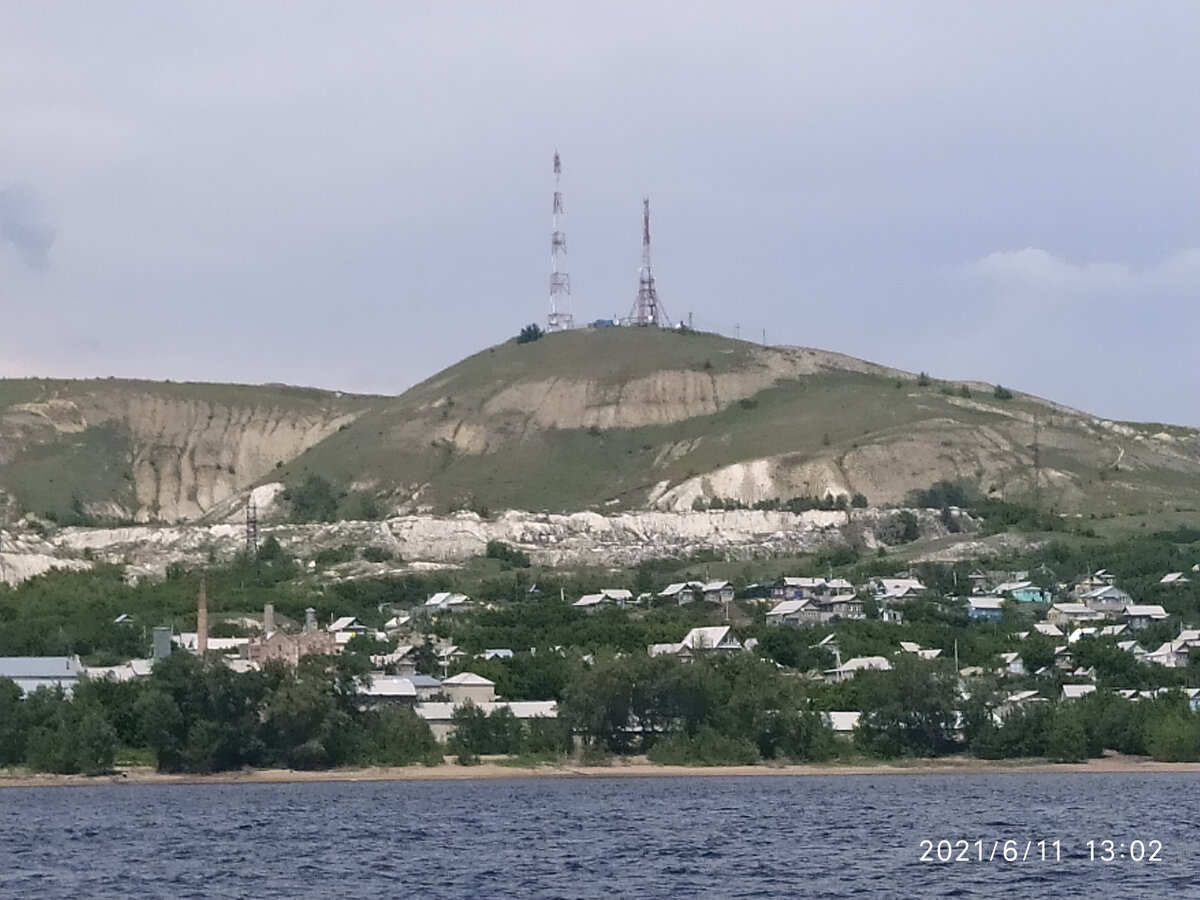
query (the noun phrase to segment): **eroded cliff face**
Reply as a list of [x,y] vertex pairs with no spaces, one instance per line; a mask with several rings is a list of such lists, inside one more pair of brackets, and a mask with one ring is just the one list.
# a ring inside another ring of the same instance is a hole
[[131,398],[126,408],[117,412],[130,425],[135,449],[132,464],[137,509],[134,518],[139,521],[195,519],[273,470],[277,464],[290,461],[356,418],[354,414],[329,410],[301,413],[277,407],[234,407],[145,396]]
[[[131,488],[126,497],[89,501],[89,512],[143,522],[172,522],[196,520],[357,418],[362,409],[351,402],[310,401],[296,404],[251,402],[243,403],[192,399],[149,390],[99,389],[68,397],[54,397],[13,405],[0,414],[0,464],[19,463],[22,453],[51,453],[63,442],[80,441],[102,429],[119,432],[123,440],[105,463],[123,469]],[[4,484],[19,498],[22,485]]]

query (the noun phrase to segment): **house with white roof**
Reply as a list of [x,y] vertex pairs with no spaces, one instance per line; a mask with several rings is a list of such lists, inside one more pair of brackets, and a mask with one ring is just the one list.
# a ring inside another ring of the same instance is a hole
[[874,592],[877,600],[882,603],[894,602],[908,600],[925,592],[926,588],[920,580],[915,578],[878,578],[873,581]]
[[1023,676],[1028,674],[1022,658],[1018,652],[1004,652],[999,655],[1002,668],[1005,674],[1013,676]]
[[404,676],[388,675],[381,673],[372,673],[364,686],[360,685],[357,692],[365,707],[377,708],[387,706],[414,706],[418,698],[416,686],[410,678]]
[[1132,599],[1129,594],[1117,587],[1109,585],[1083,594],[1080,598],[1082,602],[1090,608],[1106,615],[1115,616],[1120,615],[1124,608],[1132,603]]
[[1169,617],[1162,605],[1150,604],[1131,604],[1124,609],[1123,616],[1130,629],[1139,630],[1144,629],[1157,622],[1165,621]]
[[477,705],[495,700],[495,684],[491,680],[470,672],[465,672],[442,680],[441,685],[442,691],[456,704],[460,705],[469,701]]
[[815,599],[826,591],[826,580],[822,578],[785,576],[772,583],[771,597],[786,600]]
[[[207,637],[207,648],[209,652],[218,652],[226,655],[235,656],[240,654],[242,647],[250,643],[250,637],[219,638]],[[197,632],[181,632],[172,636],[172,642],[187,652],[194,654],[198,653],[199,641],[199,636]]]
[[1047,621],[1051,624],[1059,626],[1100,621],[1105,618],[1104,613],[1098,611],[1081,602],[1074,602],[1070,603],[1056,603],[1051,605],[1047,614]]
[[474,608],[474,604],[469,596],[459,593],[446,591],[433,594],[425,603],[421,609],[426,613],[448,613],[468,611]]
[[1089,694],[1094,693],[1097,689],[1096,684],[1064,684],[1062,687],[1062,700],[1069,700],[1079,699]]
[[835,683],[852,678],[864,671],[890,671],[893,667],[886,657],[878,656],[855,657],[836,668],[825,671],[824,675],[826,683]]
[[681,659],[689,660],[705,654],[739,652],[743,650],[742,644],[733,634],[730,626],[710,626],[691,629],[680,643],[653,644],[648,647],[649,656],[674,656]]
[[766,624],[776,626],[797,626],[819,624],[830,620],[833,616],[813,600],[805,599],[783,600],[766,613]]
[[616,606],[623,609],[630,603],[634,601],[632,592],[626,589],[606,588],[597,593],[589,594],[583,596],[571,605],[575,608],[587,611],[592,611],[598,608],[610,606]]
[[728,581],[722,581],[718,580],[709,582],[703,585],[701,590],[704,600],[708,602],[719,603],[728,603],[733,601],[735,592],[732,584]]
[[918,643],[907,641],[900,641],[899,643],[901,652],[909,653],[918,656],[919,658],[928,660],[939,658],[942,652],[941,648],[933,649],[922,649]]
[[972,596],[966,598],[966,610],[969,619],[973,621],[999,621],[1003,614],[1003,599],[998,597],[980,597]]
[[1064,633],[1059,627],[1052,623],[1048,622],[1039,622],[1034,624],[1034,631],[1040,634],[1052,637],[1059,638],[1063,637]]
[[670,584],[656,595],[659,599],[675,601],[679,606],[694,602],[703,589],[703,582],[679,582]]
[[0,678],[10,678],[24,694],[28,695],[41,688],[55,689],[60,687],[69,696],[83,673],[83,669],[79,656],[67,656],[23,657],[0,657]]
[[1115,576],[1103,568],[1075,583],[1074,592],[1079,596],[1105,587],[1112,586],[1115,582]]
[[1173,572],[1165,574],[1161,579],[1159,583],[1165,585],[1177,585],[1190,583],[1190,580],[1181,572]]
[[1146,654],[1142,659],[1146,662],[1153,662],[1169,668],[1185,668],[1189,663],[1190,654],[1200,654],[1200,630],[1194,629],[1187,629],[1180,632],[1177,638],[1163,643],[1159,648]]
[[[558,714],[556,701],[487,701],[472,704],[487,716],[499,709],[506,709],[512,713],[515,718],[523,722],[538,718],[556,719]],[[415,711],[429,726],[436,740],[444,743],[453,733],[453,716],[455,711],[465,705],[451,702],[424,702],[416,704]]]

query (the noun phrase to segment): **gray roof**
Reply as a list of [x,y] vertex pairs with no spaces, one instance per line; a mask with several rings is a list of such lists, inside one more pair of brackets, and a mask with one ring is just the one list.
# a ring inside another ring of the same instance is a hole
[[76,656],[47,656],[43,657],[0,657],[0,677],[47,679],[78,678],[81,673],[80,659]]
[[26,695],[42,687],[51,688],[61,685],[68,694],[83,673],[78,656],[60,657],[0,657],[0,678],[10,678]]

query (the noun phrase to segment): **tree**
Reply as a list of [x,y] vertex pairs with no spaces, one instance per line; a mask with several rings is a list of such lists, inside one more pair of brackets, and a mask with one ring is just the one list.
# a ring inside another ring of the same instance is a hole
[[288,486],[281,495],[283,499],[291,504],[292,519],[297,522],[333,522],[337,516],[337,508],[341,495],[330,481],[318,475],[308,475],[300,485]]
[[523,327],[516,338],[517,344],[523,344],[533,342],[539,340],[544,334],[543,330],[535,323],[532,323]]
[[892,671],[867,671],[858,675],[861,716],[855,735],[856,742],[865,750],[886,757],[905,755],[936,756],[955,746],[954,727],[956,692],[956,673],[941,660],[925,661],[908,654],[900,654]]

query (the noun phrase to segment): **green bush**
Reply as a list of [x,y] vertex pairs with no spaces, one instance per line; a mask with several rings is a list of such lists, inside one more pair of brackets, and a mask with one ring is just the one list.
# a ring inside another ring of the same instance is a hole
[[760,761],[759,751],[747,740],[724,735],[710,727],[704,726],[693,736],[683,733],[670,735],[655,742],[647,754],[650,761],[660,765],[707,766],[742,765],[753,765]]
[[1177,709],[1148,725],[1146,742],[1149,754],[1156,760],[1170,762],[1200,762],[1200,714],[1190,712],[1184,709]]

